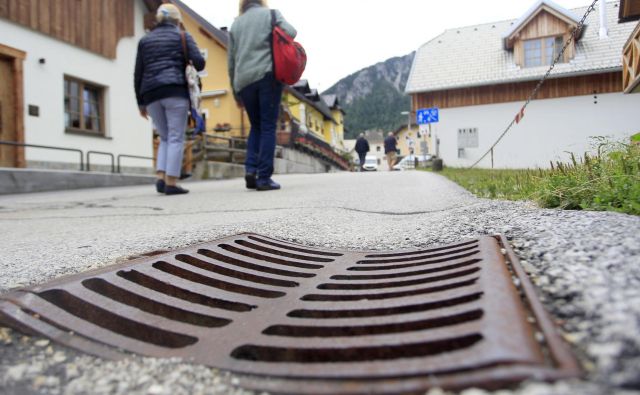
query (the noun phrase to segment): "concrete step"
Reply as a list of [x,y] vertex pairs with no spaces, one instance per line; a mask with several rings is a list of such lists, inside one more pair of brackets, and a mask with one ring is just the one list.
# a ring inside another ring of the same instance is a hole
[[155,177],[151,176],[118,174],[95,172],[88,172],[56,170],[0,168],[0,195],[65,190],[70,190],[90,188],[113,187],[139,185],[152,185],[155,181]]

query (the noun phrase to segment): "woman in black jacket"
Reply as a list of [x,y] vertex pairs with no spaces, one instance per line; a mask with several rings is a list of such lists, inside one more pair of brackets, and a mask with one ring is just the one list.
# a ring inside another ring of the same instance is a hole
[[[189,92],[185,74],[186,63],[180,27],[181,17],[179,9],[171,4],[163,4],[158,9],[156,17],[158,24],[153,30],[139,41],[134,78],[136,95],[140,113],[145,118],[151,117],[160,137],[156,167],[158,179],[156,183],[157,192],[169,195],[185,194],[189,191],[176,185],[180,175],[183,155],[184,139],[189,108]],[[188,59],[199,72],[205,68],[205,61],[193,38],[185,32]]]

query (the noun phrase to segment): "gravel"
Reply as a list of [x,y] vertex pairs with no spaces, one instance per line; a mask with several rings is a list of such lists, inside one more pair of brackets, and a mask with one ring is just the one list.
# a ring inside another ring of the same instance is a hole
[[[207,182],[190,184],[191,195],[173,198],[154,196],[151,187],[134,187],[0,197],[0,227],[12,230],[4,233],[0,245],[5,252],[0,259],[0,292],[22,286],[37,284],[53,278],[119,262],[127,257],[155,250],[173,249],[243,232],[253,232],[308,245],[335,249],[380,250],[423,247],[488,234],[505,233],[537,288],[542,300],[575,352],[585,372],[583,379],[549,384],[531,382],[496,394],[640,394],[640,218],[616,213],[576,212],[539,209],[527,202],[507,202],[476,199],[467,192],[437,175],[419,172],[396,173],[360,174],[345,173],[313,176],[281,176],[283,191],[262,193],[244,191],[240,181]],[[243,393],[241,379],[206,367],[189,365],[176,360],[159,360],[134,357],[120,362],[105,361],[5,329],[0,329],[0,393],[86,394]],[[488,394],[482,390],[469,389],[463,395]],[[445,394],[434,389],[429,395]]]

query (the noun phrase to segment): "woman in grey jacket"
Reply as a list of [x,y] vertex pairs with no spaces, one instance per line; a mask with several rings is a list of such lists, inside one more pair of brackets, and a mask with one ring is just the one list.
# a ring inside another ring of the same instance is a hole
[[[271,12],[264,0],[240,0],[240,14],[231,27],[228,55],[228,64],[230,78],[236,100],[244,106],[250,119],[251,129],[248,141],[245,167],[246,175],[246,188],[262,191],[280,189],[280,185],[272,180],[274,156],[276,141],[276,128],[280,107],[283,85],[274,78],[271,45]],[[292,37],[296,37],[297,31],[284,20],[280,12],[275,10],[276,23]]]
[[[160,137],[157,159],[157,176],[156,188],[159,193],[174,195],[189,193],[188,191],[176,185],[181,172],[184,139],[189,109],[189,94],[185,73],[186,66],[180,29],[181,15],[179,9],[171,4],[163,4],[158,8],[157,17],[158,25],[151,32],[141,39],[138,48],[134,79],[137,99],[141,115],[146,118],[150,115]],[[193,38],[185,31],[188,58],[199,72],[205,68],[205,61]]]

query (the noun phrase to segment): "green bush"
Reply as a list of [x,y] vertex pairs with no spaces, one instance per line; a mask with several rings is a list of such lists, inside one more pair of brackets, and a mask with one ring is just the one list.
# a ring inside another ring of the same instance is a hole
[[579,162],[572,154],[572,162],[568,164],[556,163],[552,165],[552,170],[549,175],[541,180],[540,189],[532,196],[542,207],[558,207],[566,209],[582,209],[604,211],[614,211],[640,215],[640,146],[635,144],[611,143],[604,141],[599,145],[597,155],[593,157],[586,154]]

